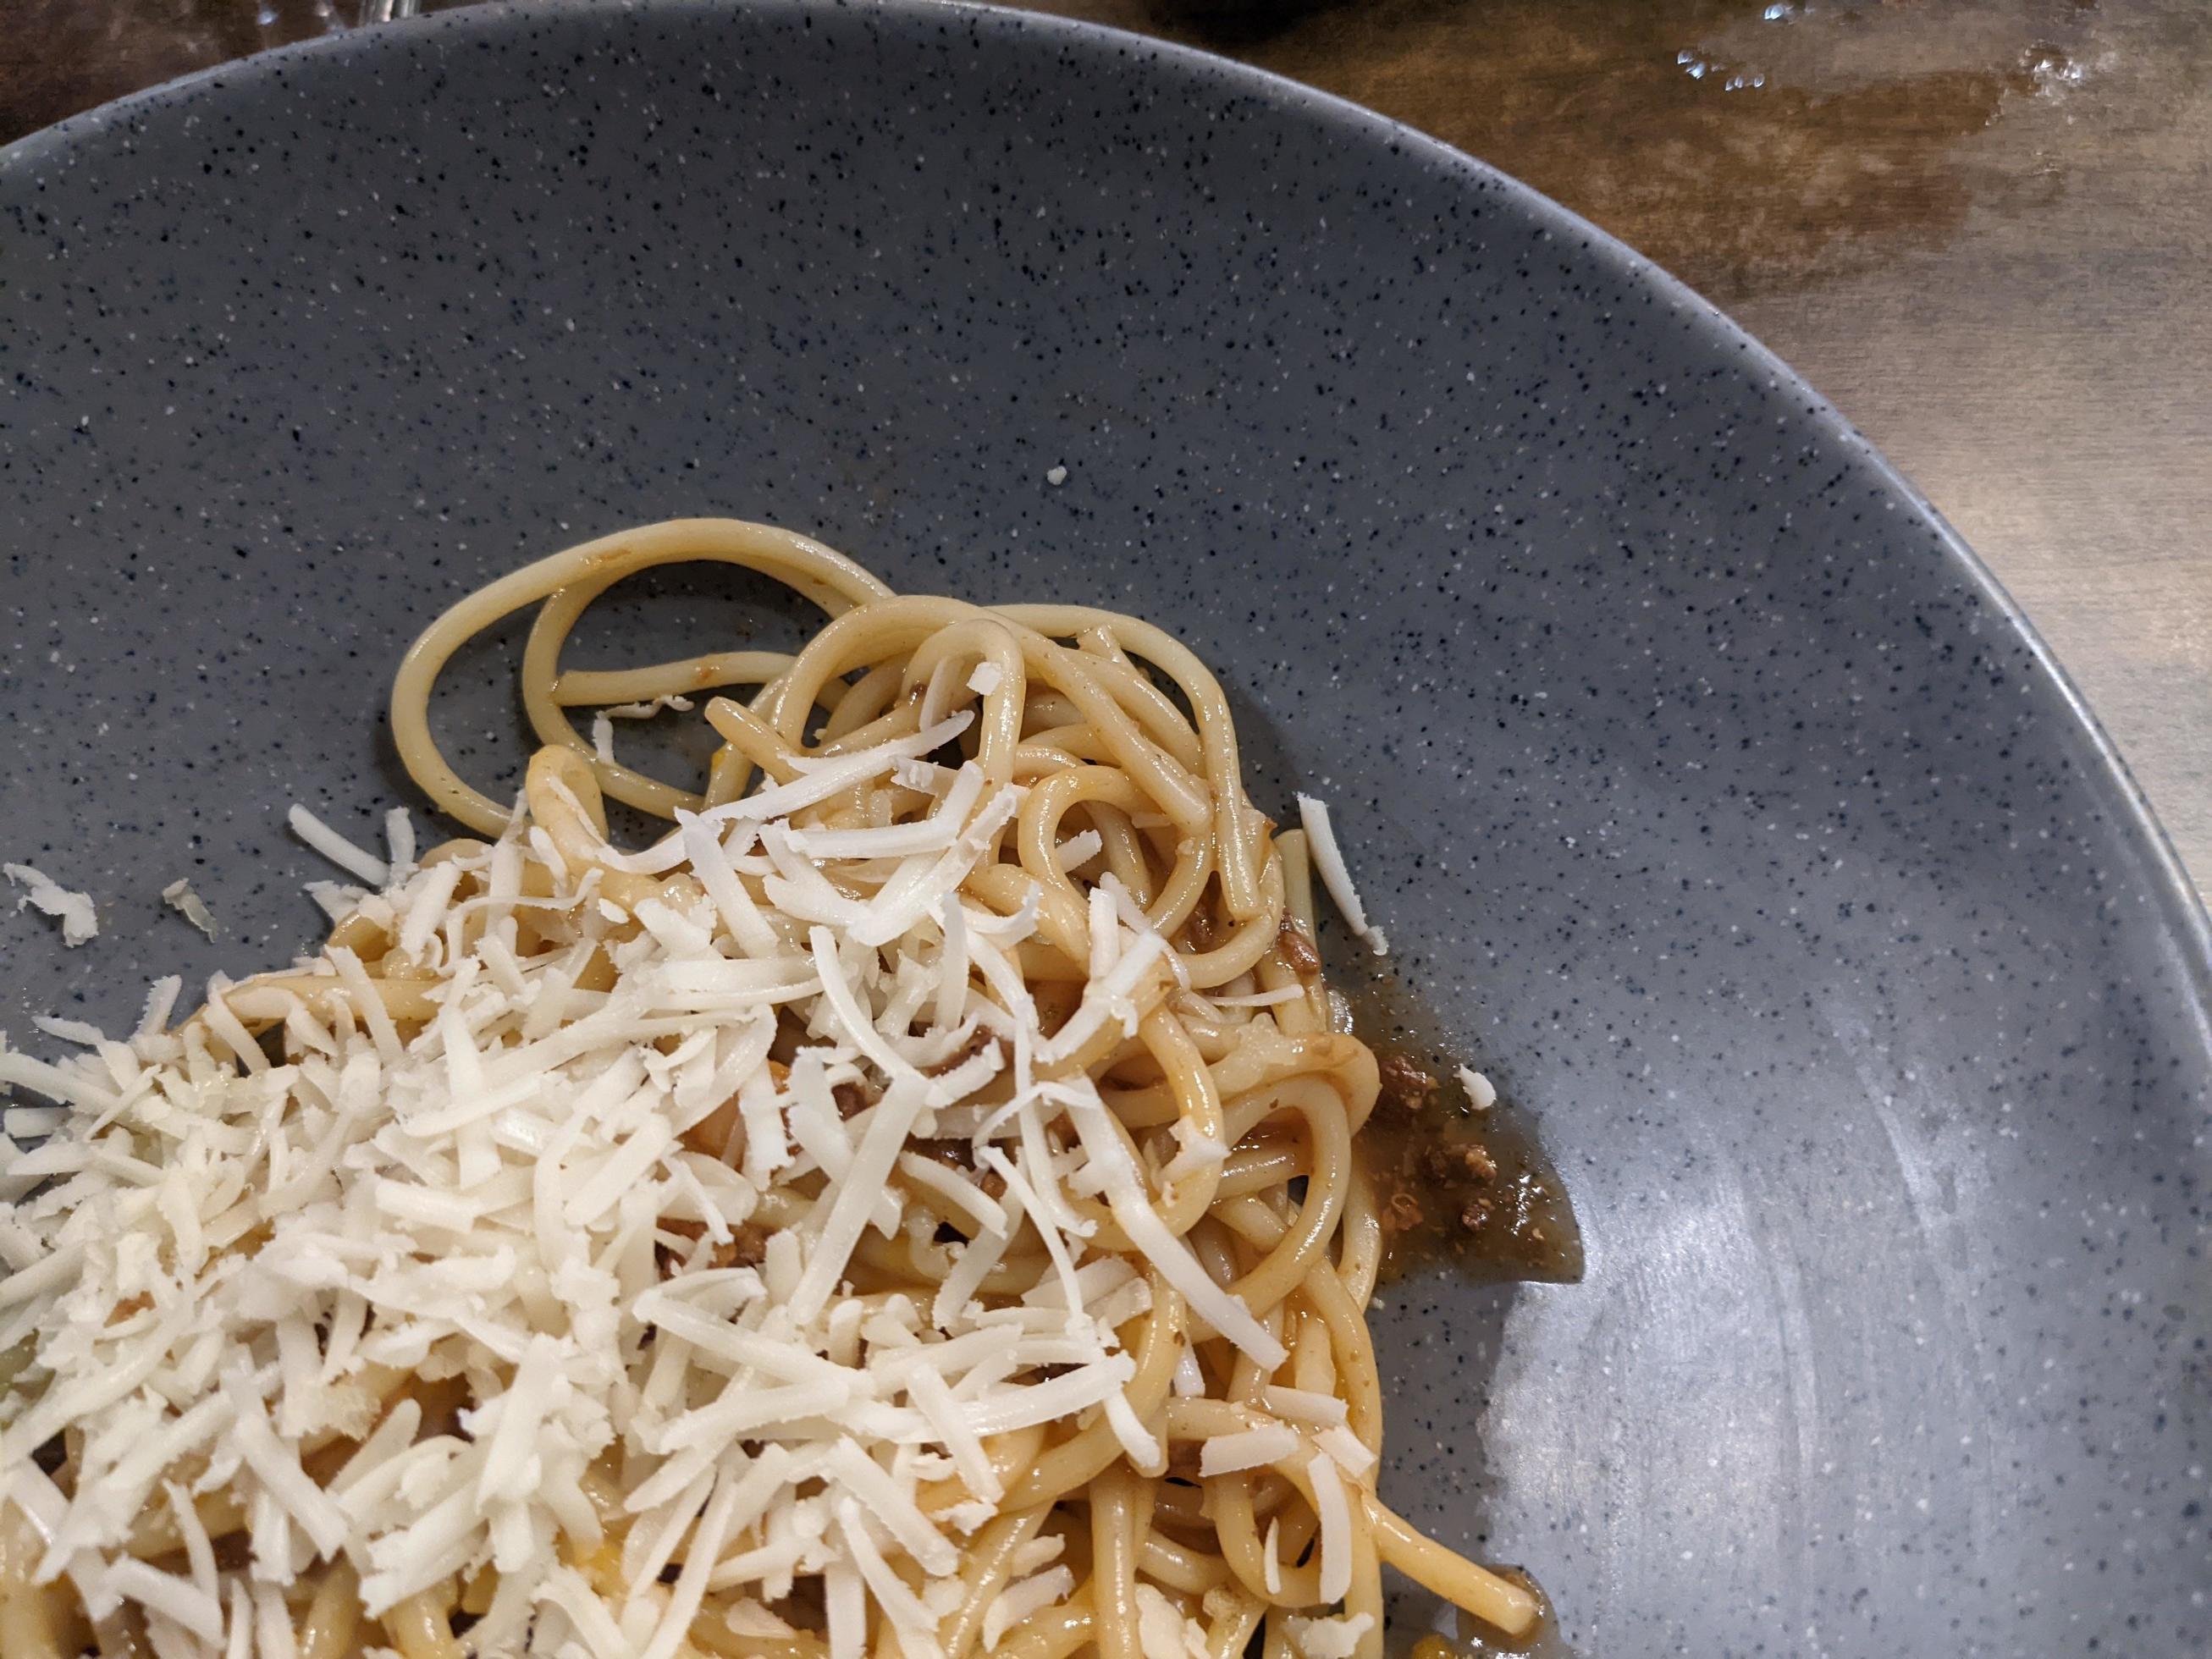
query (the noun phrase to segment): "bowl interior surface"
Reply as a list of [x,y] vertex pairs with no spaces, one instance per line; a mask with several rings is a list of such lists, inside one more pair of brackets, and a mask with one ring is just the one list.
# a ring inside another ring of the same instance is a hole
[[[235,66],[77,120],[1,155],[0,851],[96,896],[104,933],[75,951],[31,915],[0,915],[0,1023],[26,1048],[42,1011],[129,1024],[148,977],[273,966],[318,935],[301,883],[327,872],[282,827],[295,799],[363,838],[410,789],[392,763],[382,704],[404,645],[453,598],[529,558],[628,523],[696,514],[769,519],[821,535],[908,590],[1116,605],[1181,632],[1230,690],[1261,805],[1282,817],[1294,785],[1327,796],[1401,982],[1454,1047],[1535,1114],[1583,1219],[1583,1283],[1487,1289],[1432,1275],[1389,1288],[1376,1328],[1392,1418],[1385,1496],[1455,1547],[1530,1569],[1583,1654],[2207,1652],[2206,1007],[2202,922],[2133,793],[2035,643],[1948,531],[1812,392],[1703,304],[1565,213],[1471,161],[1322,96],[1105,31],[957,8],[667,5],[473,11]],[[575,656],[609,662],[798,626],[746,582],[688,573],[632,593]],[[456,665],[441,718],[480,783],[518,776],[511,629]],[[187,875],[223,927],[204,942],[157,896]]]

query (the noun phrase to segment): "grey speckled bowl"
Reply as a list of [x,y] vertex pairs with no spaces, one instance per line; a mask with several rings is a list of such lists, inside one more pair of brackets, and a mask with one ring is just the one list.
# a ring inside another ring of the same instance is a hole
[[[1589,1231],[1585,1283],[1490,1292],[1436,1279],[1399,1286],[1380,1329],[1395,1415],[1387,1491],[1449,1540],[1532,1569],[1586,1655],[2202,1655],[2209,1650],[2206,952],[2203,919],[2112,754],[1984,571],[1832,410],[1723,318],[1580,222],[1479,165],[1354,109],[1226,64],[1091,28],[944,6],[669,5],[471,12],[229,68],[72,122],[0,155],[1,850],[96,895],[104,937],[71,953],[34,917],[0,916],[0,1015],[20,1042],[32,1010],[128,1020],[145,975],[260,967],[310,938],[313,860],[279,826],[295,793],[362,832],[400,794],[380,717],[386,678],[412,631],[462,589],[554,546],[637,520],[722,512],[813,527],[909,586],[1122,605],[1182,629],[1232,686],[1273,802],[1297,779],[1334,799],[1404,975],[1454,1040],[1537,1112]],[[487,778],[516,756],[504,641],[465,665],[451,726]],[[739,626],[745,596],[709,580],[647,592],[611,632]],[[189,873],[226,928],[205,945],[155,896]]]

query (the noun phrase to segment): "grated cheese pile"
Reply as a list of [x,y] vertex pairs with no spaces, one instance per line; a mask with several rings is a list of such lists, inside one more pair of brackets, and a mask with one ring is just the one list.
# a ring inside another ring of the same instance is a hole
[[[772,1633],[796,1579],[820,1578],[832,1659],[860,1659],[870,1608],[921,1659],[959,1595],[960,1547],[1006,1498],[984,1442],[1023,1426],[1103,1416],[1139,1467],[1162,1458],[1121,1395],[1135,1367],[1115,1333],[1149,1307],[1153,1274],[1271,1374],[1284,1348],[1157,1218],[1142,1172],[1083,1068],[1133,1032],[1140,994],[1172,972],[1172,952],[1132,904],[1093,906],[1099,937],[1075,1010],[1047,1030],[1019,971],[1037,903],[1000,915],[960,891],[1012,820],[1024,791],[927,760],[969,723],[965,714],[695,816],[656,848],[588,862],[546,821],[415,859],[410,838],[379,860],[296,808],[295,828],[375,890],[325,889],[337,939],[288,975],[210,988],[204,1013],[171,1030],[172,980],[128,1042],[55,1025],[86,1051],[58,1066],[0,1047],[0,1082],[67,1109],[17,1105],[0,1140],[0,1491],[37,1528],[41,1583],[67,1576],[95,1617],[136,1602],[161,1655],[250,1653],[249,1625],[319,1561],[350,1563],[371,1618],[456,1577],[491,1589],[471,1650],[672,1659],[710,1595],[738,1628]],[[935,1297],[851,1290],[856,1257],[894,1246],[950,1265]],[[1026,1217],[1054,1271],[1018,1299],[981,1291]],[[826,824],[793,819],[856,782],[923,805]],[[127,1544],[149,1516],[171,1517],[188,1565],[173,1571],[133,1558]],[[1348,1556],[1336,1465],[1316,1453],[1329,1574]],[[1103,1198],[1138,1258],[1094,1252],[1076,1194]],[[204,1522],[234,1504],[251,1561],[217,1567]],[[343,939],[387,938],[396,1018]],[[1065,1570],[1024,1579],[998,1625],[1066,1593]],[[66,1435],[78,1473],[67,1496],[33,1455]],[[940,1243],[937,1209],[950,1207],[973,1242]]]

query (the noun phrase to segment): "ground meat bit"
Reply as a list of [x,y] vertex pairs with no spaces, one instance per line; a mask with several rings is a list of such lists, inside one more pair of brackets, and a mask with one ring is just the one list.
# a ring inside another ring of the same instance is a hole
[[981,1191],[994,1200],[1002,1198],[1006,1189],[1004,1179],[996,1170],[986,1170],[977,1176],[971,1142],[961,1139],[916,1140],[909,1144],[912,1151],[972,1178]]
[[107,1322],[111,1326],[120,1324],[152,1306],[151,1297],[142,1293],[122,1300],[112,1306]]
[[1395,1232],[1410,1231],[1422,1225],[1425,1218],[1419,1200],[1410,1190],[1401,1188],[1391,1194],[1382,1217],[1385,1227]]
[[1409,1115],[1418,1114],[1436,1097],[1439,1085],[1435,1077],[1404,1054],[1385,1053],[1377,1055],[1380,1089],[1376,1109]]
[[989,1029],[979,1026],[959,1048],[936,1065],[925,1068],[925,1075],[934,1077],[950,1073],[976,1055],[994,1046],[999,1049],[1002,1061],[1010,1059],[1010,1050],[1005,1038]]
[[1277,948],[1285,963],[1303,980],[1319,976],[1322,964],[1316,945],[1297,919],[1286,912],[1279,924]]
[[1429,1174],[1438,1182],[1487,1182],[1496,1177],[1497,1165],[1486,1149],[1477,1143],[1468,1141],[1430,1146],[1425,1151],[1425,1160]]
[[943,1164],[949,1168],[965,1172],[974,1169],[973,1147],[968,1140],[955,1138],[920,1139],[909,1142],[909,1149],[919,1155]]
[[1404,1060],[1385,1055],[1380,1063],[1384,1079],[1377,1119],[1392,1147],[1385,1163],[1376,1167],[1382,1185],[1379,1219],[1394,1240],[1426,1235],[1443,1243],[1446,1234],[1486,1238],[1510,1215],[1511,1196],[1495,1191],[1498,1166],[1486,1147],[1476,1141],[1446,1137],[1422,1109],[1437,1097],[1435,1079]]
[[218,1570],[244,1572],[251,1566],[252,1557],[251,1535],[243,1528],[212,1541],[216,1563]]
[[847,1081],[835,1085],[830,1092],[842,1120],[850,1120],[871,1104],[860,1085],[854,1082]]
[[[768,1231],[751,1223],[732,1229],[730,1241],[710,1247],[703,1265],[714,1269],[759,1266],[764,1260]],[[655,1243],[656,1264],[664,1279],[674,1272],[684,1258],[665,1243]],[[700,1223],[681,1220],[665,1220],[659,1224],[665,1232],[696,1240],[704,1231]]]
[[732,1230],[732,1237],[729,1243],[716,1249],[714,1266],[718,1267],[757,1267],[765,1261],[765,1247],[769,1231],[757,1224],[746,1224]]

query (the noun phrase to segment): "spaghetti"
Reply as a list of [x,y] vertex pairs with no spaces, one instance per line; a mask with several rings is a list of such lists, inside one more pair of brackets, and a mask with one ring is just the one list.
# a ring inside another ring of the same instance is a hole
[[[391,708],[401,757],[428,797],[479,837],[348,859],[372,884],[335,894],[330,941],[290,970],[213,987],[202,1011],[170,1030],[166,988],[137,1036],[52,1066],[0,1048],[0,1081],[60,1102],[41,1145],[6,1148],[0,1291],[0,1652],[18,1659],[82,1654],[635,1659],[1380,1659],[1385,1565],[1508,1634],[1536,1618],[1528,1591],[1419,1535],[1376,1496],[1382,1396],[1365,1319],[1382,1231],[1352,1146],[1377,1095],[1375,1057],[1344,1030],[1317,969],[1306,837],[1275,830],[1246,798],[1227,703],[1200,661],[1158,628],[1102,610],[899,596],[836,552],[764,526],[687,520],[611,536],[522,568],[456,605],[406,654]],[[738,650],[614,672],[562,671],[563,643],[591,603],[629,574],[695,560],[738,564],[782,581],[827,617],[796,654]],[[541,747],[512,806],[465,783],[431,739],[428,704],[441,668],[470,637],[533,605],[521,690]],[[720,747],[696,793],[629,769],[576,731],[570,710],[702,696]],[[671,834],[638,852],[608,839],[607,799],[673,820]]]

